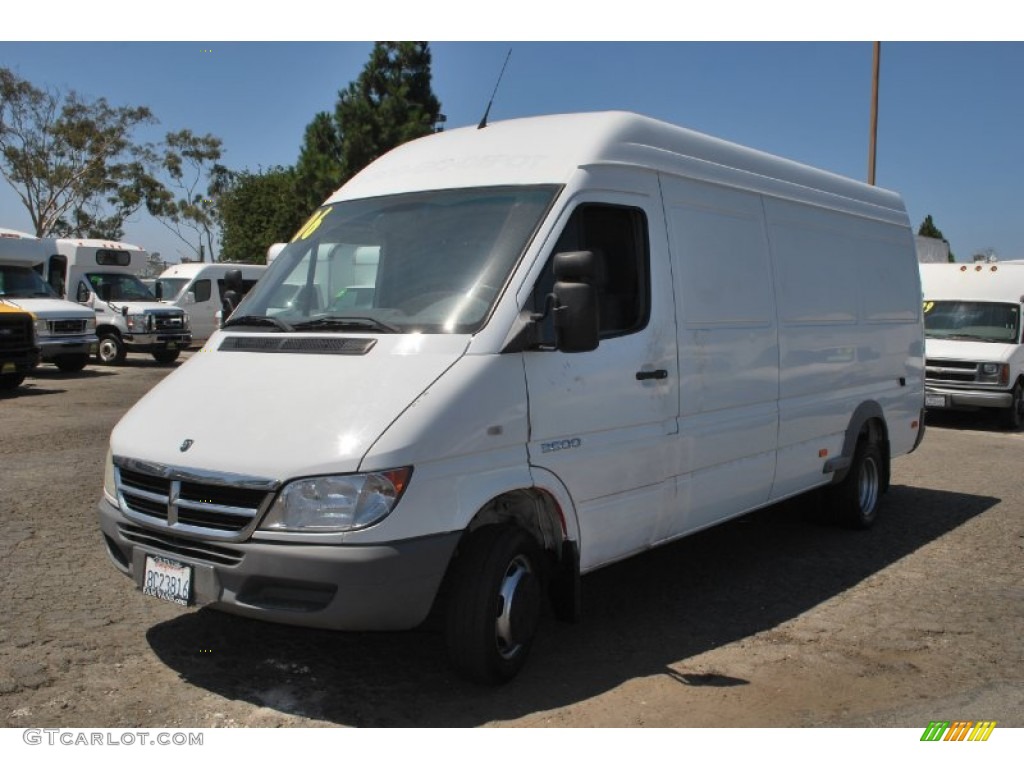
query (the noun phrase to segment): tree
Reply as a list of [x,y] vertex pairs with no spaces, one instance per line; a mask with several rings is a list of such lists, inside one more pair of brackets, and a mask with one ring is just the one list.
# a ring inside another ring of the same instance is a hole
[[258,173],[242,172],[235,175],[227,189],[223,191],[218,200],[223,232],[221,256],[224,260],[263,263],[270,244],[289,240],[308,215],[308,211],[300,202],[295,192],[296,172],[291,168],[274,167],[267,171]]
[[326,112],[321,112],[316,115],[305,131],[304,140],[296,166],[296,195],[301,199],[304,210],[311,210],[317,207],[340,185],[342,176],[342,148],[340,136],[332,115]]
[[[943,241],[948,247],[949,243],[945,238],[943,234],[934,223],[932,216],[928,213],[920,226],[917,234],[920,236],[933,238]],[[955,262],[955,257],[951,250],[949,251],[948,262]]]
[[90,236],[120,239],[125,220],[163,190],[161,184],[153,175],[155,156],[151,147],[133,141],[133,133],[139,126],[157,122],[147,107],[111,107],[103,97],[91,103],[72,91],[65,94],[38,88],[5,68],[0,68],[0,171],[26,207],[37,236]]
[[217,260],[215,246],[220,228],[217,206],[217,197],[230,186],[231,175],[227,168],[218,162],[222,155],[222,140],[211,135],[198,136],[188,129],[166,134],[161,165],[169,180],[169,186],[163,194],[150,196],[147,209],[194,252],[198,261]]

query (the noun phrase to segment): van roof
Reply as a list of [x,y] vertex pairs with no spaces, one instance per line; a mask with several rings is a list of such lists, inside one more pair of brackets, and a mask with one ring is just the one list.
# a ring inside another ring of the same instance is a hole
[[24,264],[33,265],[45,262],[48,255],[48,250],[41,240],[30,234],[10,229],[0,228],[0,260],[9,263],[15,262]]
[[169,265],[161,274],[161,278],[173,277],[192,278],[198,275],[205,270],[213,272],[226,272],[233,269],[238,269],[244,271],[256,270],[261,271],[266,269],[266,265],[243,262],[187,262]]
[[1024,263],[994,262],[996,263],[920,263],[923,296],[927,300],[950,300],[1020,302],[1024,296]]
[[483,129],[468,127],[437,133],[399,146],[364,169],[333,195],[328,202],[406,192],[480,186],[567,183],[576,171],[591,166],[626,166],[682,175],[810,202],[827,198],[828,205],[902,223],[907,218],[901,197],[894,192],[635,113],[617,111],[538,116],[491,123]]

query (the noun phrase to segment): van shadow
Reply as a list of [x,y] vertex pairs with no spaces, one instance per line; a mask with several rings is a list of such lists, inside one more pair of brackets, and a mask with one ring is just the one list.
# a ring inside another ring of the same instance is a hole
[[929,410],[926,414],[926,426],[931,427],[967,431],[1008,432],[999,422],[999,413],[994,409],[985,408],[974,411],[941,411]]
[[402,633],[340,633],[279,626],[202,609],[150,628],[146,637],[157,656],[187,682],[227,698],[351,727],[464,727],[512,719],[581,702],[641,676],[666,675],[684,685],[743,686],[747,681],[722,675],[687,675],[672,668],[688,658],[770,629],[832,598],[995,505],[999,499],[903,486],[892,486],[875,529],[858,533],[804,521],[800,504],[793,502],[772,507],[590,574],[583,579],[584,611],[579,625],[547,621],[520,676],[505,686],[487,689],[461,680],[447,667],[442,633],[425,629]]

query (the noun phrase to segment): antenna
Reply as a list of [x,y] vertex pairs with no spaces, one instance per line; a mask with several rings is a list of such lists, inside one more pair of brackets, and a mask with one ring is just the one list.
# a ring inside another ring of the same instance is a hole
[[508,51],[507,55],[500,72],[494,90],[486,108],[485,112],[477,128],[482,129],[486,127],[490,109],[499,86],[504,72],[511,54],[511,47]]

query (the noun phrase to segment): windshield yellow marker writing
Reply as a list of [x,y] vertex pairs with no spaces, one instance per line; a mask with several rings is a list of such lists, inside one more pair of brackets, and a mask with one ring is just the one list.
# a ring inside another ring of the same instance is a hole
[[325,217],[333,210],[329,207],[316,212],[311,217],[292,239],[291,242],[299,240],[305,240],[317,230]]

